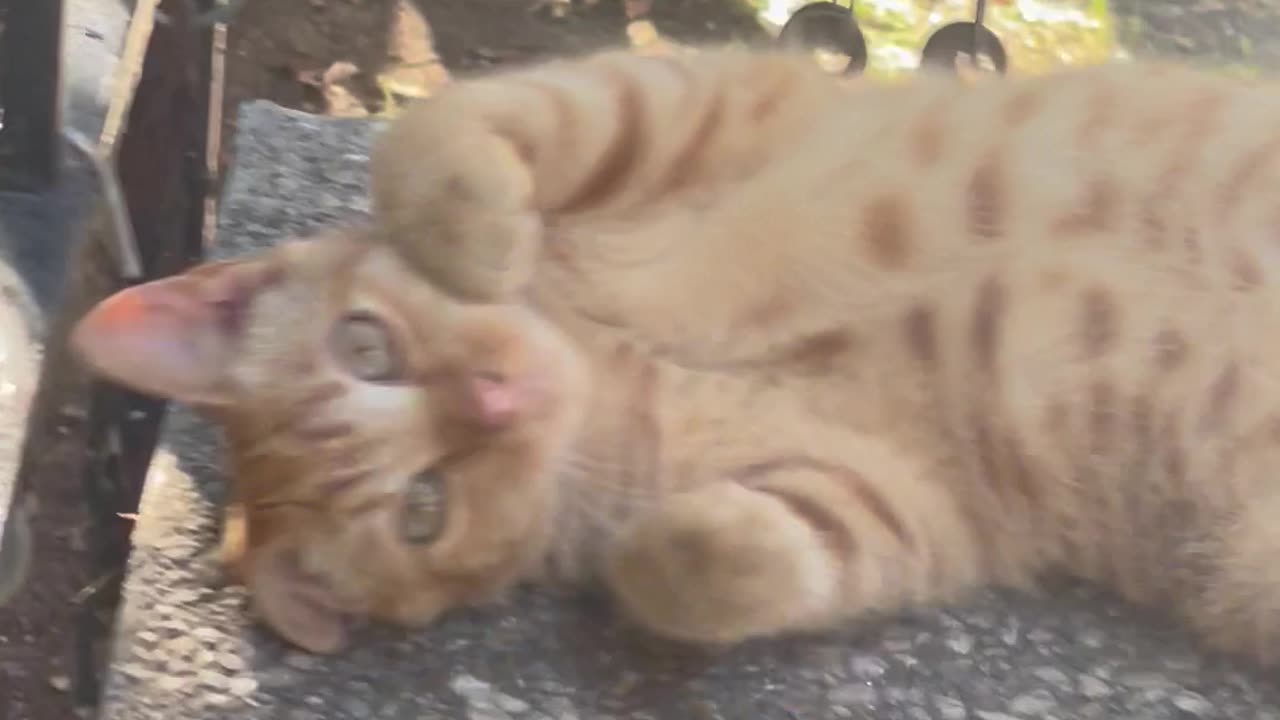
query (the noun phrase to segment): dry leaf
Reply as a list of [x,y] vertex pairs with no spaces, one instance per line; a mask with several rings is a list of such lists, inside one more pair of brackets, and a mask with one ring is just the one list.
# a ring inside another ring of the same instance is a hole
[[330,85],[342,83],[359,73],[359,69],[355,64],[345,61],[338,61],[329,66],[324,72],[321,78],[322,85]]
[[369,111],[359,99],[342,84],[361,72],[357,65],[346,61],[337,61],[323,70],[311,70],[298,72],[296,76],[299,82],[320,89],[325,103],[325,114],[336,117],[365,117],[369,115]]

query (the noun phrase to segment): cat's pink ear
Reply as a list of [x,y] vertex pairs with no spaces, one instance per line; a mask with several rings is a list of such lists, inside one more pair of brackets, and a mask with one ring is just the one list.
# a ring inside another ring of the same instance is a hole
[[96,305],[77,324],[70,337],[70,346],[97,374],[144,393],[195,404],[216,405],[226,401],[226,372],[242,327],[248,304],[270,270],[263,261],[249,260],[206,264],[183,274],[150,282],[119,291]]
[[259,551],[250,566],[246,580],[254,613],[257,617],[285,640],[309,652],[324,654],[339,652],[348,644],[349,638],[345,613],[330,589],[320,580],[305,574],[299,564],[296,549],[277,544]]

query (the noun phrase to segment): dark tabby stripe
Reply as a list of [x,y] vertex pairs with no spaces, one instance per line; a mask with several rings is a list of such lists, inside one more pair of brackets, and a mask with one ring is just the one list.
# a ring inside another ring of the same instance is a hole
[[732,476],[750,488],[781,498],[825,537],[829,537],[844,559],[857,548],[857,540],[848,524],[839,513],[789,488],[775,484],[763,485],[764,478],[782,472],[810,471],[824,475],[836,481],[838,485],[877,519],[904,547],[914,550],[917,546],[916,539],[891,503],[859,473],[854,470],[803,455],[780,456],[739,468]]

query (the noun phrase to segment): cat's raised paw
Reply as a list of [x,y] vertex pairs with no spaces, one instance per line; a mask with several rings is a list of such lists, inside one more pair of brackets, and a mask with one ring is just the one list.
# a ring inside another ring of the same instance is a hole
[[529,168],[508,139],[484,130],[485,123],[435,102],[414,109],[406,120],[392,126],[374,151],[370,188],[379,230],[375,239],[390,244],[419,272],[449,290],[471,300],[494,301],[510,298],[530,280],[542,232],[542,219],[532,206],[534,187]]

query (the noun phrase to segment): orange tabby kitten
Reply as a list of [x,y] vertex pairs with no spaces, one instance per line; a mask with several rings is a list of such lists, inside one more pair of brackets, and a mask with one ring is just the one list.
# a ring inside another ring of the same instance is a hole
[[[719,50],[666,59],[610,53],[459,82],[409,110],[382,137],[372,163],[377,229],[321,239],[124,291],[82,321],[76,346],[99,371],[134,386],[209,407],[229,426],[249,522],[248,580],[265,619],[295,643],[320,651],[340,648],[344,612],[416,624],[544,573],[604,580],[636,621],[671,638],[717,643],[823,626],[875,611],[942,601],[985,583],[1021,586],[1054,569],[1108,583],[1133,600],[1170,607],[1216,646],[1270,661],[1280,646],[1280,383],[1280,343],[1267,332],[1280,324],[1280,205],[1266,189],[1280,185],[1280,92],[1176,69],[1120,65],[976,85],[932,76],[893,86],[836,83],[802,58]],[[273,497],[280,516],[259,534],[254,519]],[[406,511],[410,488],[427,488],[427,510]]]

